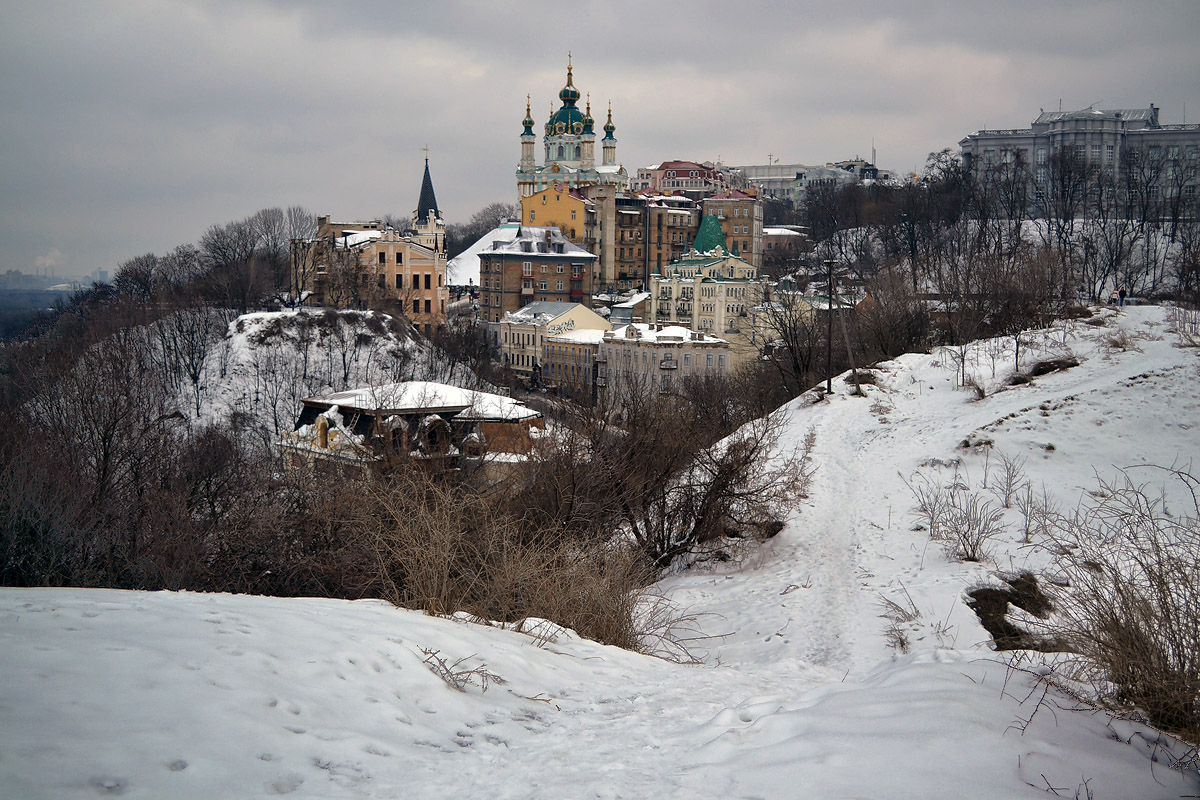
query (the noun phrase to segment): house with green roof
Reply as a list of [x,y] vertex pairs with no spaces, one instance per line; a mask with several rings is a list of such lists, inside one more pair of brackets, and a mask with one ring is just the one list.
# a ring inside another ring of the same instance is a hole
[[750,341],[749,310],[761,302],[764,282],[759,278],[757,268],[728,247],[719,221],[715,216],[706,215],[702,219],[695,239],[683,257],[651,273],[649,320],[660,325],[676,325],[729,340],[736,361],[752,358],[753,346]]

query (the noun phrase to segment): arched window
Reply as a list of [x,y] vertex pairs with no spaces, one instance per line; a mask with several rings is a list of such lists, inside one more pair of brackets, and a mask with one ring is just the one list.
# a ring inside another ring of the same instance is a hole
[[558,158],[560,159],[564,158],[564,147],[561,145],[559,145],[557,151]]
[[579,145],[576,145],[574,149],[574,158],[577,160],[581,158],[581,149]]

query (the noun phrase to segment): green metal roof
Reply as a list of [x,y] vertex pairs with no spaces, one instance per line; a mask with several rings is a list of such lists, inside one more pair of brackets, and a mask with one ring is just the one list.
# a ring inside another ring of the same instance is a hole
[[692,249],[698,253],[707,253],[719,247],[725,252],[729,252],[718,218],[714,215],[707,215],[703,217]]

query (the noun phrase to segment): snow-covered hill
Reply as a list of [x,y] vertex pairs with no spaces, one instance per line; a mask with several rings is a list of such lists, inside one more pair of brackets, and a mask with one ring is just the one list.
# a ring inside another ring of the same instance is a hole
[[[274,436],[292,427],[304,397],[351,388],[409,380],[433,380],[480,389],[479,380],[462,365],[448,363],[443,354],[401,320],[375,311],[301,309],[296,311],[264,312],[243,315],[231,321],[225,334],[206,350],[200,387],[200,417],[225,421],[233,414],[247,414]],[[190,399],[193,387],[185,386],[184,393]],[[191,404],[187,398],[180,403],[185,409]]]
[[[1081,364],[1009,388],[1012,355],[997,342],[971,348],[967,371],[987,388],[986,398],[957,388],[957,366],[947,350],[890,361],[861,399],[840,379],[827,402],[801,397],[789,407],[789,440],[814,432],[816,473],[809,499],[783,532],[739,563],[674,575],[657,587],[696,621],[690,647],[700,663],[678,664],[598,645],[550,628],[523,634],[391,608],[383,603],[62,589],[0,590],[0,797],[63,797],[531,797],[1098,798],[1173,798],[1200,794],[1200,775],[1170,771],[1148,757],[1147,732],[1075,705],[1007,667],[963,599],[966,590],[1046,558],[1022,543],[1015,509],[986,564],[953,563],[911,517],[913,475],[993,486],[1001,454],[1019,461],[1032,485],[1068,507],[1114,467],[1144,463],[1185,464],[1200,451],[1200,351],[1177,346],[1162,308],[1132,308],[1095,320],[1064,323],[1029,341],[1029,360],[1070,352]],[[884,598],[914,611],[902,624],[909,652],[889,646]]]

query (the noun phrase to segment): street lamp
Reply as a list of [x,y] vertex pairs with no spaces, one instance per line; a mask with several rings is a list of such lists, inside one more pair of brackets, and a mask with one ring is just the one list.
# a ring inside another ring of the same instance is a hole
[[823,261],[827,268],[827,289],[828,293],[827,304],[827,355],[826,362],[827,384],[827,395],[832,393],[831,355],[832,351],[832,317],[833,311],[834,281],[833,266],[836,262],[832,259]]

